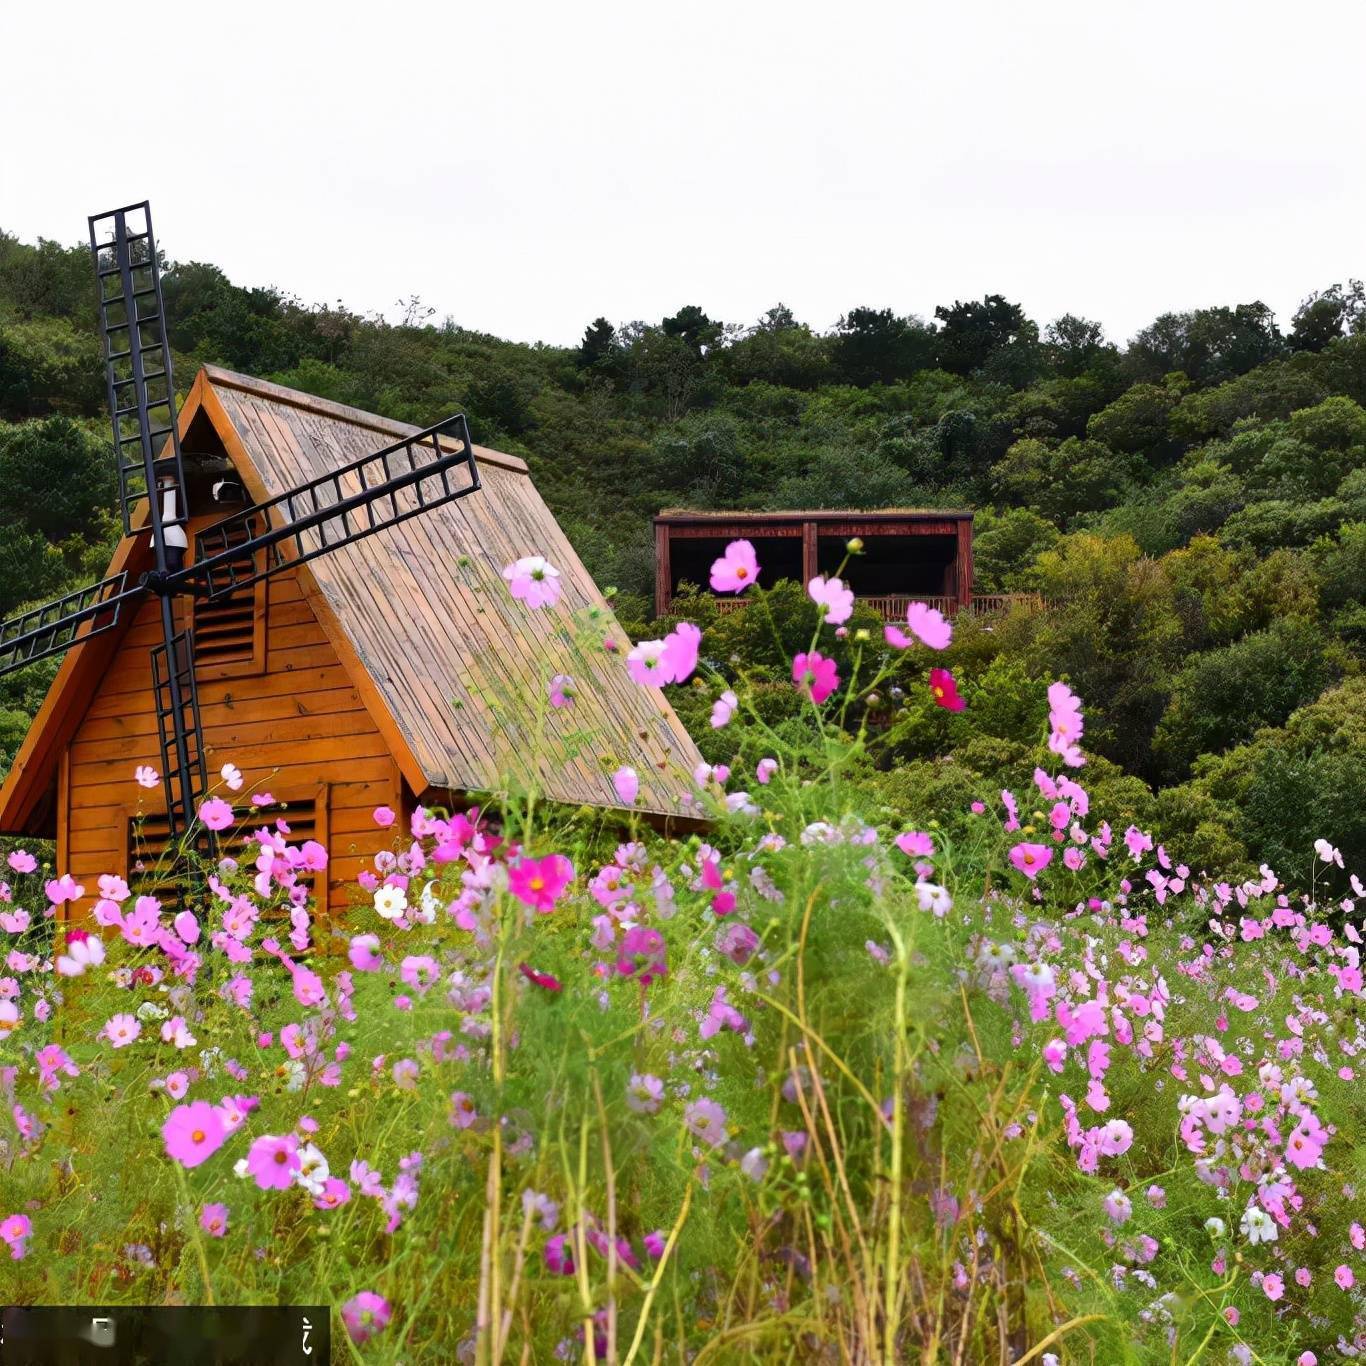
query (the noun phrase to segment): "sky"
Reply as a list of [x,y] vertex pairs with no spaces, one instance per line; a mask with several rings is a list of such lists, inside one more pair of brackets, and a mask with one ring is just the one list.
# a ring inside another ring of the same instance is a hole
[[1306,293],[1366,272],[1366,124],[1356,66],[1366,35],[1366,7],[1357,0],[1180,0],[906,0],[898,4],[688,0],[533,4],[518,0],[309,4],[240,0],[231,7],[143,0],[131,9],[81,1],[38,4],[0,3],[0,227],[25,239],[84,240],[87,215],[149,197],[160,247],[171,259],[215,262],[235,281],[396,318],[411,294],[460,325],[519,340],[575,343],[591,318],[656,320],[692,302],[722,321],[749,324],[778,301],[821,330],[858,305],[931,316],[935,305],[1002,292],[1042,324],[1066,311],[1094,318],[1119,342],[1165,311],[1263,299],[1285,323]]

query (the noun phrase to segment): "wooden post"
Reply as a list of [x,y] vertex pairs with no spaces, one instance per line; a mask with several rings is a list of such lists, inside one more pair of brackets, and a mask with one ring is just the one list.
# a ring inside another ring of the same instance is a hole
[[655,546],[656,552],[655,581],[655,612],[657,617],[664,616],[667,612],[671,601],[672,591],[669,525],[657,517],[655,521]]
[[804,520],[802,526],[803,586],[809,583],[818,574],[818,548],[816,523],[811,520]]
[[959,610],[965,610],[971,606],[973,575],[973,521],[971,515],[957,521],[957,603]]

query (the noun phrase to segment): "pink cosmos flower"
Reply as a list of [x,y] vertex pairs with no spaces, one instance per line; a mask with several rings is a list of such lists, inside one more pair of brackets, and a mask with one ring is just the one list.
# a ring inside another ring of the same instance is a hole
[[933,836],[927,832],[917,831],[907,831],[896,836],[894,842],[899,850],[909,857],[932,857],[934,853],[934,843]]
[[1284,1283],[1282,1277],[1275,1273],[1269,1273],[1263,1276],[1261,1288],[1268,1299],[1274,1302],[1278,1301],[1282,1298],[1284,1291]]
[[505,567],[501,574],[509,583],[512,597],[524,601],[529,608],[537,609],[543,606],[555,606],[562,594],[562,585],[558,571],[541,556],[526,556]]
[[936,705],[954,712],[962,712],[965,708],[966,704],[957,691],[956,681],[950,671],[940,668],[930,670],[929,684],[932,697]]
[[884,637],[887,642],[900,649],[909,648],[916,638],[931,648],[938,650],[946,648],[952,640],[952,626],[939,611],[921,602],[912,602],[907,609],[907,623],[911,632],[909,636],[894,624],[884,627]]
[[1104,1198],[1102,1203],[1104,1211],[1114,1224],[1121,1225],[1131,1217],[1132,1211],[1132,1204],[1128,1196],[1117,1188]]
[[198,817],[207,829],[217,832],[226,829],[233,821],[233,812],[231,806],[221,798],[213,797],[201,803],[198,809]]
[[739,593],[756,581],[760,571],[753,545],[747,540],[735,540],[728,545],[722,557],[713,562],[710,574],[710,586],[714,592],[728,592]]
[[697,666],[702,630],[690,622],[680,622],[678,626],[664,637],[663,666],[669,676],[668,681],[674,683],[685,682],[693,673]]
[[21,1214],[12,1214],[0,1221],[0,1238],[9,1246],[12,1260],[22,1260],[26,1254],[28,1240],[31,1236],[32,1226],[29,1216]]
[[267,791],[254,794],[251,799],[251,805],[258,808],[271,806],[275,803],[274,795]]
[[224,763],[220,771],[220,775],[227,786],[232,791],[238,791],[242,788],[244,781],[241,771],[233,763]]
[[848,620],[853,611],[854,593],[837,577],[816,576],[808,584],[808,595],[822,610],[823,619],[829,624],[837,625]]
[[777,761],[769,756],[760,760],[756,768],[756,779],[762,785],[767,785],[779,767]]
[[360,934],[351,938],[348,951],[349,959],[353,967],[359,971],[372,972],[382,970],[384,963],[383,957],[380,951],[380,940],[375,934]]
[[644,686],[661,687],[672,681],[669,664],[666,655],[666,642],[662,640],[639,641],[627,654],[627,670],[633,681]]
[[202,1207],[200,1219],[200,1226],[213,1237],[221,1238],[225,1236],[228,1226],[228,1207],[221,1203],[207,1203]]
[[156,769],[148,765],[140,765],[135,770],[134,777],[137,784],[146,789],[154,789],[160,782],[160,775]]
[[713,704],[710,720],[711,728],[718,729],[726,727],[733,717],[738,706],[738,699],[734,691],[726,689]]
[[835,661],[822,655],[817,650],[809,653],[800,653],[795,656],[792,667],[792,677],[800,692],[814,703],[820,705],[838,688],[840,681]]
[[1356,1282],[1352,1269],[1347,1264],[1339,1264],[1334,1271],[1334,1280],[1341,1289],[1345,1291],[1352,1289]]
[[551,854],[536,860],[524,855],[508,868],[508,889],[518,899],[540,913],[550,913],[574,877],[574,867],[565,855]]
[[1009,851],[1009,860],[1017,870],[1023,873],[1032,881],[1050,863],[1052,856],[1052,850],[1044,845],[1022,841]]
[[576,689],[574,679],[569,675],[560,673],[553,676],[549,684],[549,700],[552,707],[558,709],[572,706],[576,696]]
[[639,790],[639,779],[634,769],[628,766],[621,766],[613,773],[613,785],[617,796],[626,806],[635,803]]
[[1084,730],[1080,701],[1063,682],[1055,682],[1048,687],[1050,733],[1049,748],[1060,756],[1068,767],[1079,767],[1086,763],[1078,745]]
[[1099,1133],[1099,1151],[1106,1156],[1120,1156],[1132,1146],[1133,1134],[1131,1126],[1123,1119],[1114,1119],[1101,1126]]
[[386,805],[380,805],[373,810],[372,817],[374,823],[381,828],[389,828],[395,823],[396,817],[394,810]]
[[48,899],[54,906],[81,899],[85,893],[84,887],[76,882],[70,874],[63,874],[60,878],[47,881],[45,891]]
[[362,1291],[343,1304],[340,1311],[343,1322],[352,1341],[359,1345],[364,1343],[384,1329],[390,1321],[392,1312],[389,1302],[381,1296],[371,1291]]
[[109,1018],[100,1032],[100,1036],[108,1040],[115,1049],[131,1045],[141,1033],[141,1024],[134,1015],[127,1013],[117,1013]]
[[247,1170],[260,1189],[287,1189],[293,1182],[295,1173],[300,1169],[301,1163],[298,1154],[298,1141],[292,1133],[284,1136],[262,1135],[252,1143],[247,1156]]
[[702,1142],[712,1147],[719,1147],[726,1139],[726,1115],[722,1106],[710,1098],[702,1097],[685,1106],[684,1118],[686,1126]]
[[450,1097],[449,1121],[453,1126],[462,1130],[470,1128],[478,1117],[477,1109],[473,1100],[467,1093],[456,1091]]
[[34,872],[38,865],[36,858],[25,850],[15,850],[9,854],[7,861],[10,868],[15,872],[22,875]]
[[215,1107],[204,1101],[196,1101],[185,1105],[179,1105],[170,1112],[163,1126],[162,1132],[167,1154],[187,1168],[197,1167],[221,1147],[226,1136],[221,1117]]

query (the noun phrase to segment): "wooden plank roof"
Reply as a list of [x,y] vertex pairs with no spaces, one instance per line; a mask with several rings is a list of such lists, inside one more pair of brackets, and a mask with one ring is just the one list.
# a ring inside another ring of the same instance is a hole
[[[619,764],[630,764],[641,778],[637,810],[677,816],[700,754],[661,692],[632,683],[623,664],[629,642],[518,457],[476,446],[483,490],[307,563],[299,571],[315,611],[415,790],[497,791],[534,781],[543,796],[561,802],[619,808],[610,775]],[[181,416],[182,435],[200,410],[208,417],[254,499],[262,501],[419,429],[208,365],[197,377]],[[69,653],[0,794],[0,830],[29,832],[67,737],[118,632],[110,632]],[[543,554],[560,572],[564,593],[560,606],[532,612],[510,596],[501,577],[502,566],[526,554]],[[575,678],[577,701],[570,708],[549,708],[547,682],[557,672]],[[145,536],[122,541],[114,567],[133,566]],[[569,619],[588,608],[600,614],[577,639]],[[606,636],[616,637],[620,654],[603,650]]]

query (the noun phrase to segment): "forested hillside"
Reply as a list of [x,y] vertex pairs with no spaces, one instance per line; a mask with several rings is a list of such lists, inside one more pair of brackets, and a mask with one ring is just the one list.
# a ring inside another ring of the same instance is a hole
[[[778,305],[753,325],[716,320],[694,305],[656,323],[592,321],[577,349],[507,342],[436,320],[415,296],[401,325],[231,282],[211,264],[174,265],[164,281],[181,392],[202,362],[214,362],[420,424],[464,407],[478,441],[525,455],[542,490],[600,584],[615,586],[627,628],[643,626],[654,564],[648,517],[665,505],[753,507],[947,505],[976,507],[979,591],[1039,590],[1051,610],[961,626],[949,658],[975,719],[971,740],[913,686],[864,701],[872,731],[867,778],[908,818],[1016,771],[1039,726],[1040,682],[1063,675],[1087,702],[1092,796],[1113,819],[1148,821],[1178,849],[1197,840],[1206,866],[1237,866],[1253,850],[1283,871],[1308,870],[1314,837],[1326,834],[1359,864],[1366,858],[1366,679],[1366,296],[1357,281],[1310,294],[1285,335],[1260,302],[1161,316],[1124,346],[1105,339],[1100,325],[1069,314],[1042,327],[1001,295],[936,307],[932,322],[859,306],[822,334]],[[113,542],[113,482],[89,260],[85,248],[0,239],[0,614],[100,573]],[[691,603],[719,663],[785,668],[777,635],[800,637],[814,609],[795,589],[774,595],[772,610],[713,621],[706,602]],[[8,763],[52,673],[49,663],[0,683],[0,763]],[[679,707],[707,745],[706,698],[683,698]],[[773,701],[775,722],[787,723],[790,687]]]

